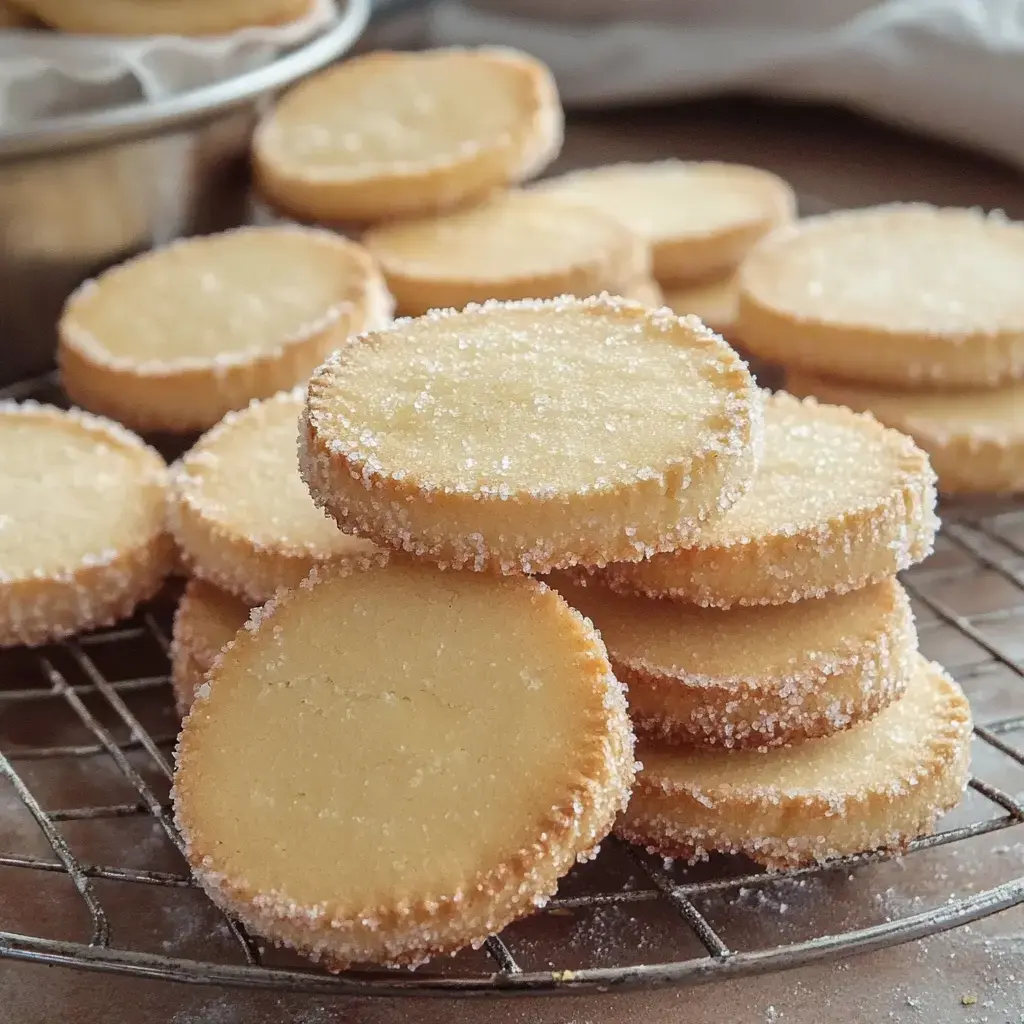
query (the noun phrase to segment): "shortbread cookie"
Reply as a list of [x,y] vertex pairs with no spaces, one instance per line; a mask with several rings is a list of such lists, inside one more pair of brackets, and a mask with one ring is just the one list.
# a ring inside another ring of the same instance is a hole
[[60,325],[59,361],[64,388],[74,402],[145,431],[193,431],[209,428],[227,412],[301,382],[347,335],[382,326],[390,319],[391,300],[372,258],[360,246],[329,233],[301,227],[243,228],[217,235],[180,241],[116,267],[78,289],[67,303]]
[[938,477],[939,491],[948,494],[971,493],[1012,493],[1024,491],[1024,385],[963,393],[879,390],[797,372],[787,375],[787,389],[796,394],[817,396],[821,400],[873,414],[880,422],[910,435],[927,454]]
[[299,419],[304,407],[304,394],[298,389],[249,406],[246,410],[230,414],[200,440],[172,470],[168,507],[168,523],[190,571],[230,591],[251,604],[263,604],[280,587],[295,588],[315,564],[327,561],[346,562],[365,558],[376,551],[371,542],[341,532],[335,522],[316,507],[299,476],[296,446]]
[[761,396],[736,353],[699,323],[607,297],[471,305],[463,313],[437,312],[349,342],[311,377],[300,449],[301,471],[316,501],[352,532],[452,567],[507,572],[543,572],[576,564],[599,565],[613,559],[630,560],[675,547],[703,522],[731,505],[750,483],[762,427]]
[[652,246],[654,276],[663,286],[706,278],[734,270],[755,242],[778,225],[791,221],[795,212],[794,192],[784,181],[767,171],[751,167],[710,162],[667,160],[650,163],[625,163],[573,172],[541,182],[534,188],[593,206],[615,216]]
[[970,754],[971,718],[968,702],[957,684],[939,666],[918,656],[907,693],[870,721],[833,736],[767,752],[688,750],[642,741],[637,752],[643,764],[630,804],[616,831],[626,839],[665,856],[697,861],[712,852],[743,854],[773,869],[804,865],[877,849],[900,851],[913,839],[933,832],[937,818],[960,803],[967,781]]
[[570,604],[589,617],[602,634],[617,678],[627,685],[631,718],[639,731],[670,743],[764,748],[834,733],[870,717],[904,693],[916,659],[916,636],[909,601],[901,586],[892,578],[844,595],[832,595],[795,604],[726,610],[705,609],[679,602],[618,595],[592,582],[586,587],[558,575],[547,579]]
[[192,36],[226,34],[251,26],[278,25],[299,19],[310,10],[313,0],[215,0],[176,0],[172,2],[148,0],[18,0],[19,5],[54,27],[70,33],[129,36],[169,35]]
[[380,265],[400,314],[418,316],[433,308],[462,308],[470,303],[497,299],[552,298],[565,294],[586,297],[603,291],[618,292],[623,286],[649,273],[649,248],[615,219],[598,211],[529,192],[505,193],[473,208],[427,219],[386,224],[368,231],[361,240]]
[[740,276],[739,332],[746,346],[759,357],[824,376],[905,387],[956,388],[997,385],[1024,376],[1024,225],[971,209],[937,209],[920,203],[841,212],[807,219],[766,239],[744,264]]
[[156,593],[173,564],[173,546],[164,529],[166,467],[159,455],[117,424],[77,411],[68,412],[33,402],[0,402],[0,646],[39,645],[77,632],[111,624],[132,613],[137,604]]
[[926,456],[908,437],[881,426],[872,417],[778,392],[766,401],[764,459],[752,486],[730,510],[673,551],[640,563],[611,565],[604,571],[607,582],[617,590],[680,599],[707,606],[779,604],[848,591],[891,575],[923,559],[930,552],[938,523],[935,513],[935,478]]
[[653,277],[645,276],[633,280],[620,290],[621,297],[638,302],[645,306],[652,308],[660,308],[666,305],[665,297],[660,286]]
[[623,696],[595,630],[554,592],[530,578],[451,573],[397,558],[390,565],[357,571],[318,568],[303,586],[268,603],[222,655],[199,690],[179,741],[175,793],[177,816],[195,875],[214,900],[256,932],[342,967],[354,963],[414,963],[483,939],[544,903],[574,862],[591,858],[627,801],[634,774],[633,741]]
[[494,190],[535,176],[557,153],[562,143],[563,117],[554,81],[547,68],[527,55],[510,49],[482,48],[399,53],[379,51],[348,60],[294,87],[259,125],[254,140],[255,175],[260,192],[277,208],[305,220],[373,222],[393,217],[414,217],[481,200]]
[[175,612],[170,656],[171,666],[171,683],[179,716],[186,714],[192,702],[195,691],[202,683],[220,652],[231,641],[246,622],[250,614],[249,604],[206,581],[194,578],[189,580]]
[[665,304],[678,315],[696,315],[713,330],[729,339],[736,337],[736,324],[738,312],[738,287],[736,274],[672,288],[665,293]]

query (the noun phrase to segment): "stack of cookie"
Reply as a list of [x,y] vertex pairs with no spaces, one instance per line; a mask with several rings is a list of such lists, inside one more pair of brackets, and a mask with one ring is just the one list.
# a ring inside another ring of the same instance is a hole
[[883,422],[911,435],[930,456],[943,492],[1010,493],[1024,489],[1024,288],[1024,225],[978,211],[907,204],[836,213],[806,220],[760,243],[742,268],[739,329],[750,352],[786,367],[788,389],[859,410],[869,410]]
[[737,340],[737,269],[753,245],[776,228],[794,220],[796,205],[794,193],[787,183],[764,169],[723,163],[664,160],[651,163],[625,163],[574,172],[539,183],[535,188],[547,195],[571,200],[612,215],[651,246],[653,276],[666,304],[680,315],[692,314],[731,341]]
[[401,315],[417,316],[432,308],[462,308],[470,302],[613,293],[656,307],[666,301],[679,312],[694,312],[720,332],[733,329],[735,307],[734,270],[753,243],[772,228],[793,218],[792,189],[768,171],[733,165],[671,161],[600,168],[543,181],[526,190],[508,190],[538,175],[560,150],[563,117],[550,71],[529,56],[506,50],[479,49],[406,54],[372,53],[320,75],[292,90],[263,121],[253,141],[256,182],[265,202],[286,216],[356,234],[379,261]]
[[[217,592],[193,585],[175,623],[176,664],[194,674],[244,613],[276,581],[288,587],[251,616],[198,685],[177,749],[176,816],[209,895],[258,932],[340,966],[357,962],[407,963],[482,940],[554,893],[558,880],[577,859],[587,859],[624,809],[635,778],[634,741],[621,684],[591,623],[532,574],[631,561],[679,547],[732,504],[749,485],[763,437],[763,398],[734,351],[697,321],[607,298],[496,303],[405,320],[345,345],[311,377],[305,398],[287,396],[231,416],[184,459],[172,482],[172,528],[196,572],[247,599],[226,606]],[[298,482],[293,436],[300,409],[299,464],[308,491]],[[261,418],[280,422],[280,451]],[[312,504],[364,540],[343,535]],[[299,585],[294,579],[312,556],[318,562]]]
[[934,478],[926,457],[909,439],[863,415],[779,393],[767,398],[764,458],[750,488],[737,503],[676,550],[636,563],[611,565],[585,578],[557,578],[553,584],[601,629],[617,676],[628,684],[631,714],[642,739],[637,755],[644,765],[628,810],[618,826],[620,835],[666,855],[697,859],[712,851],[743,853],[771,867],[800,864],[879,847],[897,847],[932,829],[937,815],[958,803],[965,783],[970,727],[968,704],[954,682],[919,656],[908,598],[893,575],[928,554],[936,528]]

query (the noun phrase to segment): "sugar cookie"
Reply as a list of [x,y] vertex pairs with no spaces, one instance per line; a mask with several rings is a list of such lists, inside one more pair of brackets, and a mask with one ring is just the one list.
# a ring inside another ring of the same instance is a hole
[[476,207],[427,219],[386,224],[366,232],[361,240],[380,265],[400,314],[418,316],[433,308],[462,308],[470,303],[496,299],[553,298],[567,293],[584,297],[607,290],[612,292],[649,273],[649,247],[615,220],[599,211],[528,192],[504,193]]
[[739,331],[746,347],[762,358],[821,375],[898,386],[955,388],[993,385],[1024,377],[1024,225],[974,210],[936,208],[920,204],[899,204],[812,217],[774,235],[751,253],[740,274]]
[[400,53],[379,51],[356,57],[308,79],[289,91],[258,127],[254,139],[255,176],[260,192],[276,207],[302,219],[328,223],[339,221],[372,222],[393,217],[415,217],[480,200],[494,190],[532,177],[552,160],[562,145],[563,115],[550,70],[528,55],[507,48],[450,49]]
[[22,403],[0,402],[0,646],[43,644],[70,634],[110,624],[130,614],[138,603],[154,595],[171,569],[174,548],[164,529],[166,467],[158,454],[118,425],[78,411],[67,412],[31,401]]
[[620,294],[625,298],[651,308],[660,308],[666,305],[665,297],[660,286],[653,277],[645,276],[633,280],[620,290]]
[[938,477],[939,491],[948,494],[973,493],[1012,493],[1024,491],[1024,385],[963,393],[888,391],[813,376],[798,372],[787,375],[787,389],[798,395],[813,395],[822,400],[872,414],[882,423],[908,434],[927,453]]
[[250,616],[250,605],[206,581],[194,578],[189,580],[175,612],[170,655],[171,667],[171,683],[179,716],[186,714],[192,702],[195,691],[202,683],[220,652],[232,640]]
[[53,27],[69,33],[127,36],[173,35],[190,36],[225,34],[250,26],[277,25],[297,20],[311,10],[312,0],[220,0],[212,3],[207,0],[175,0],[171,3],[148,0],[18,0],[19,5]]
[[537,183],[535,189],[594,206],[615,216],[652,246],[654,276],[662,285],[702,279],[734,270],[755,242],[778,225],[790,221],[795,213],[795,199],[791,188],[777,176],[758,168],[720,163],[666,160],[649,163],[624,163],[573,172]]
[[735,338],[738,309],[738,287],[736,274],[672,288],[665,293],[665,304],[678,315],[696,315],[711,329],[727,338]]
[[358,571],[318,568],[303,586],[276,599],[253,618],[211,670],[209,686],[200,687],[178,743],[175,807],[195,875],[214,900],[256,932],[342,967],[354,963],[414,963],[483,939],[544,903],[576,860],[589,859],[626,803],[634,775],[633,742],[621,685],[613,678],[600,637],[557,594],[530,578],[444,572],[407,560]]
[[296,449],[299,419],[304,407],[304,395],[299,388],[250,405],[246,410],[228,414],[223,421],[201,438],[172,470],[168,507],[168,524],[191,571],[253,604],[263,604],[280,587],[296,587],[314,564],[326,561],[345,562],[364,558],[374,553],[373,543],[341,532],[334,521],[317,508],[299,476]]
[[724,610],[701,608],[679,602],[618,595],[598,585],[582,586],[556,574],[547,580],[570,604],[592,620],[601,633],[617,678],[627,685],[631,718],[639,731],[668,742],[736,747],[769,747],[836,732],[872,716],[902,694],[911,675],[916,655],[916,635],[909,600],[894,578],[842,595],[832,595],[795,604]]
[[79,288],[68,301],[60,325],[59,360],[63,384],[72,401],[142,430],[192,431],[209,428],[229,411],[303,381],[322,359],[349,334],[382,326],[390,318],[390,299],[376,266],[362,247],[327,232],[295,227],[242,228],[212,236],[184,240],[124,263]]
[[732,504],[750,482],[762,426],[761,396],[736,354],[698,322],[606,297],[473,305],[461,313],[437,312],[349,342],[310,378],[299,465],[315,500],[353,532],[451,567],[526,572],[631,559],[674,547],[704,520]]
[[704,527],[689,545],[640,563],[608,565],[604,577],[615,589],[687,600],[706,606],[777,604],[851,590],[891,575],[923,559],[930,552],[937,526],[935,478],[925,454],[903,435],[883,427],[869,416],[776,392],[766,401],[764,459],[751,488],[727,513]]
[[713,852],[743,854],[775,870],[877,849],[902,850],[913,838],[933,832],[938,816],[959,804],[968,779],[971,731],[970,709],[961,689],[940,667],[919,657],[907,693],[870,721],[833,736],[767,752],[688,750],[642,742],[637,749],[643,764],[629,807],[615,830],[626,839],[667,856],[696,861]]

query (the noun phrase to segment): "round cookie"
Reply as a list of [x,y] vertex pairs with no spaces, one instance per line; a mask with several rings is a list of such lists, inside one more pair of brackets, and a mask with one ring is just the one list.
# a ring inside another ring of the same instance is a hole
[[214,900],[256,932],[326,960],[334,968],[356,963],[411,964],[483,939],[546,902],[575,861],[591,858],[626,803],[634,775],[633,742],[621,686],[612,675],[602,643],[589,624],[555,593],[531,578],[443,572],[405,559],[358,571],[318,568],[303,586],[268,603],[222,655],[199,690],[178,742],[175,809],[195,876]]
[[592,209],[527,192],[504,193],[476,207],[426,219],[385,224],[365,232],[362,242],[379,263],[400,314],[418,316],[433,308],[462,308],[471,303],[497,299],[552,298],[566,294],[586,297],[603,291],[618,292],[621,287],[648,274],[649,252],[646,245],[614,219]]
[[118,425],[78,411],[67,412],[31,401],[22,403],[0,402],[0,647],[43,644],[77,632],[108,625],[131,614],[136,605],[154,595],[171,569],[174,548],[164,529],[166,466],[158,454]]
[[927,454],[938,477],[939,491],[948,494],[1013,493],[1024,491],[1024,384],[989,390],[959,393],[879,390],[797,372],[787,375],[787,389],[797,395],[813,395],[824,401],[873,414],[880,422],[910,435]]
[[662,855],[698,861],[712,852],[743,854],[773,870],[818,862],[877,849],[900,851],[913,839],[933,832],[938,816],[960,803],[968,778],[971,732],[970,708],[964,694],[939,666],[917,657],[913,677],[905,695],[870,721],[833,736],[767,752],[687,750],[642,741],[637,752],[644,766],[627,810],[615,829],[619,835]]
[[554,80],[546,67],[524,53],[502,48],[451,49],[399,53],[378,51],[347,60],[293,87],[261,122],[254,137],[254,171],[259,190],[274,206],[301,219],[324,222],[373,222],[391,218],[420,216],[481,200],[494,190],[532,177],[552,160],[562,145],[563,117]]
[[576,564],[597,565],[671,549],[735,500],[750,482],[761,432],[761,396],[736,353],[698,322],[604,296],[470,306],[463,313],[437,312],[349,342],[311,377],[300,447],[300,470],[315,500],[352,532],[452,567],[507,572],[543,572]]
[[240,600],[227,592],[201,579],[195,578],[189,580],[175,612],[170,653],[172,690],[179,715],[184,716],[190,707],[196,690],[202,683],[218,655],[244,625],[251,614],[249,604]]
[[738,312],[738,288],[736,275],[734,274],[708,281],[673,287],[666,292],[664,303],[678,315],[695,315],[713,330],[727,338],[735,338]]
[[843,595],[832,595],[793,604],[724,610],[701,608],[679,602],[618,595],[599,585],[582,586],[567,579],[552,576],[548,580],[576,610],[590,618],[601,633],[617,678],[627,685],[631,719],[639,732],[666,742],[742,748],[765,748],[832,734],[875,715],[904,692],[916,659],[916,635],[909,601],[900,584],[891,578]]
[[366,558],[376,552],[372,542],[340,532],[335,522],[317,508],[299,476],[296,449],[299,418],[304,408],[304,394],[297,388],[230,414],[206,435],[173,467],[168,502],[168,525],[191,572],[218,585],[253,605],[264,603],[280,587],[297,587],[315,564],[328,561],[343,563]]
[[144,431],[195,431],[209,428],[227,412],[301,382],[347,335],[382,326],[390,319],[391,301],[373,259],[358,245],[327,232],[291,226],[237,229],[217,235],[186,239],[121,264],[80,287],[67,302],[59,327],[60,341],[58,356],[63,386],[74,402]]
[[171,35],[192,36],[226,34],[251,26],[278,25],[299,19],[312,8],[312,0],[220,0],[214,3],[203,0],[176,0],[172,3],[149,0],[18,0],[18,4],[55,28],[68,33],[133,36]]
[[777,176],[758,168],[720,163],[667,160],[648,163],[624,163],[573,172],[538,183],[535,189],[599,208],[615,217],[651,245],[654,276],[663,286],[702,279],[733,271],[756,241],[780,224],[790,222],[796,213],[793,190]]
[[657,597],[672,597],[708,606],[781,604],[855,589],[893,574],[923,559],[930,552],[938,523],[935,513],[935,477],[925,454],[906,436],[881,426],[872,417],[778,392],[765,402],[764,459],[750,489],[722,516],[704,526],[694,539],[644,562],[608,565],[603,576],[614,589]]
[[1024,225],[976,210],[935,208],[921,204],[900,204],[812,217],[781,231],[757,246],[740,271],[739,329],[745,347],[761,358],[816,374],[898,387],[951,389],[994,386],[1024,376]]

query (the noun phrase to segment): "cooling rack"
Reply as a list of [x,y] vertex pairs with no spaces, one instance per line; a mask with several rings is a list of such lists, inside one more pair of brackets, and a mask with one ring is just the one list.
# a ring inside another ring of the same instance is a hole
[[[474,950],[410,971],[327,972],[264,945],[211,907],[188,875],[168,803],[176,722],[168,679],[167,652],[174,586],[124,624],[41,649],[0,651],[0,930],[0,957],[193,983],[380,996],[566,993],[701,982],[797,967],[925,937],[1024,903],[1024,877],[1011,877],[989,880],[1009,842],[1024,842],[1024,828],[992,844],[991,838],[1024,822],[1024,502],[948,504],[935,556],[903,577],[916,607],[923,651],[949,665],[971,694],[976,716],[974,768],[965,805],[898,859],[876,852],[809,868],[769,875],[737,859],[720,858],[696,867],[670,865],[610,839],[595,862],[575,869],[546,908]],[[961,895],[949,895],[937,858],[956,848],[985,868],[985,884]],[[0,396],[62,401],[52,377],[8,387]],[[895,871],[903,897],[893,900]]]

